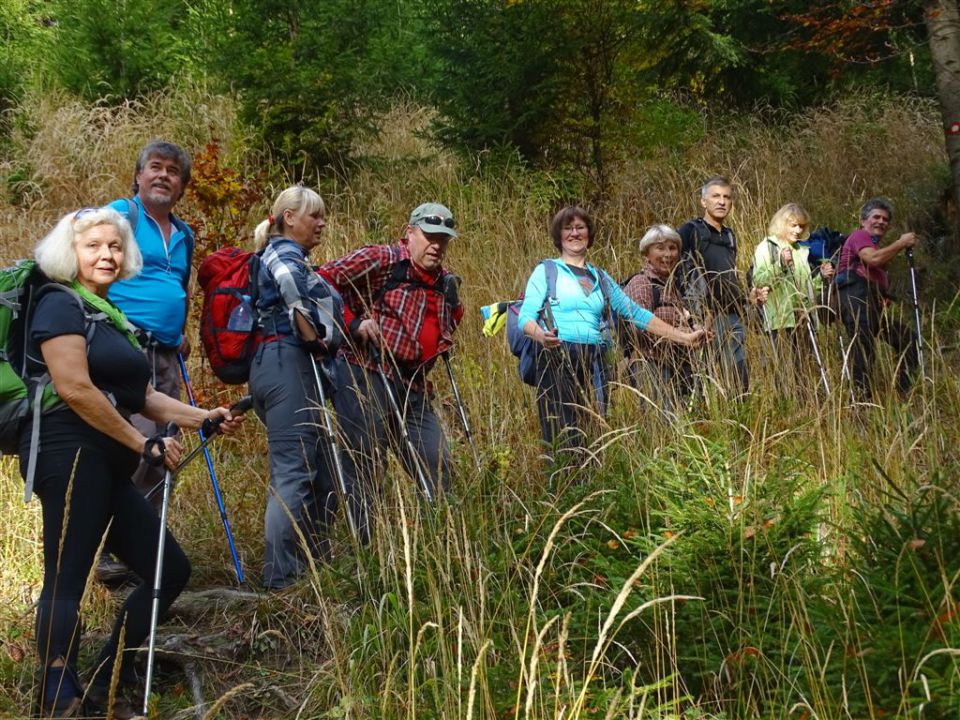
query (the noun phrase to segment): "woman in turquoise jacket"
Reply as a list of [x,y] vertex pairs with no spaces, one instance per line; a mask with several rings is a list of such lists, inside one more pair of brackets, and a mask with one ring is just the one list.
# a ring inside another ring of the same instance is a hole
[[614,312],[622,320],[633,322],[638,328],[688,346],[698,346],[704,335],[703,329],[687,332],[669,325],[632,301],[606,272],[588,263],[586,257],[594,239],[594,223],[584,209],[572,205],[558,212],[552,220],[550,234],[561,257],[543,261],[534,270],[527,283],[517,322],[525,334],[545,349],[537,355],[537,404],[543,440],[549,445],[573,452],[584,449],[585,427],[591,414],[603,415],[607,404],[607,371],[604,356],[610,342],[609,322]]
[[798,331],[814,309],[823,281],[832,277],[833,267],[828,261],[813,269],[809,263],[809,249],[799,244],[808,234],[809,216],[805,209],[797,203],[788,203],[779,209],[770,221],[768,235],[756,248],[754,258],[753,286],[769,291],[762,305],[765,331],[770,333],[779,353],[786,353],[790,346],[797,361],[804,355],[802,351],[804,333]]

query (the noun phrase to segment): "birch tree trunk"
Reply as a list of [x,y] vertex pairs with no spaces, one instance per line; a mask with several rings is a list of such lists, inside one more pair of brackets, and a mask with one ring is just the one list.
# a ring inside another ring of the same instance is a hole
[[955,237],[960,238],[960,7],[957,0],[924,0],[924,12],[945,133],[945,144],[952,175],[954,212],[953,216]]

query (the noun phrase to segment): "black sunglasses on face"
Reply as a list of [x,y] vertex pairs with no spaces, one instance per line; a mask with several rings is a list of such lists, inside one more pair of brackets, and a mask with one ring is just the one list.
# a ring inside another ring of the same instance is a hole
[[425,216],[419,219],[418,223],[424,223],[429,225],[444,226],[451,229],[455,229],[455,221],[453,217],[445,218],[439,215],[428,215],[430,216]]

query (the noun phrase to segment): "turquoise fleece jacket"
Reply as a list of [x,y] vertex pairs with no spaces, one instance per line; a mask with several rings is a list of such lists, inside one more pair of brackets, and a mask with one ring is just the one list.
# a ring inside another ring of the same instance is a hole
[[600,287],[601,274],[605,279],[612,309],[621,319],[633,322],[641,331],[646,328],[653,314],[632,301],[609,275],[602,270],[587,263],[587,268],[595,280],[593,289],[589,295],[585,293],[577,277],[560,259],[548,259],[536,267],[528,280],[518,318],[518,325],[522,329],[528,321],[539,321],[539,314],[547,295],[546,276],[543,263],[553,262],[557,267],[556,299],[549,302],[558,330],[558,335],[561,340],[572,343],[598,345],[604,341],[601,327],[604,311],[604,296]]

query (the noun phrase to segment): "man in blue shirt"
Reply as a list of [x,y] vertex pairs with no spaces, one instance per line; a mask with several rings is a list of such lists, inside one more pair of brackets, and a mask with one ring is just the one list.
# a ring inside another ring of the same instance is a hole
[[[192,162],[188,153],[176,145],[162,141],[152,141],[141,150],[136,165],[133,186],[134,199],[121,198],[110,205],[128,218],[143,257],[143,270],[137,277],[113,283],[108,296],[138,329],[141,342],[146,350],[151,369],[151,381],[156,390],[176,399],[180,396],[178,353],[188,356],[191,347],[184,334],[189,302],[189,284],[194,242],[192,230],[171,211],[182,196],[190,177]],[[134,483],[144,494],[162,480],[164,468],[150,466],[142,461],[133,477]],[[164,430],[143,416],[134,415],[130,420],[144,436],[151,437]]]

